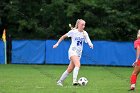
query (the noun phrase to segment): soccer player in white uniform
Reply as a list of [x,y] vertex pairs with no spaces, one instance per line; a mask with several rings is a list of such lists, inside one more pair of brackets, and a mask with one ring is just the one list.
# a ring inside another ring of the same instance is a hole
[[71,40],[72,42],[69,49],[68,53],[70,61],[70,62],[66,70],[62,75],[59,80],[58,79],[57,85],[62,86],[63,86],[63,82],[69,74],[70,73],[73,71],[73,85],[78,85],[77,78],[80,67],[80,60],[82,53],[84,40],[93,50],[93,45],[89,37],[87,32],[85,30],[84,32],[85,25],[85,21],[82,19],[78,19],[74,28],[67,33],[61,37],[55,45],[53,45],[53,48],[57,48],[61,41],[67,37],[71,37]]

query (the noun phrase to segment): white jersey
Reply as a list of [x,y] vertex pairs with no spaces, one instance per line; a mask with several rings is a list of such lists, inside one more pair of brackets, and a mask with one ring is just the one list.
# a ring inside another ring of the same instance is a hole
[[81,32],[77,30],[79,29],[75,29],[71,30],[67,33],[65,34],[69,37],[71,37],[71,44],[69,50],[69,60],[71,56],[75,55],[81,58],[83,47],[83,45],[84,41],[89,44],[92,44],[90,39],[89,38],[88,33],[85,31]]

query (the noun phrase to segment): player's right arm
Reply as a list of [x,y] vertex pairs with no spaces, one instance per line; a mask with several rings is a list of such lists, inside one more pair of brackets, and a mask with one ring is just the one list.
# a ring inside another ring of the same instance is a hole
[[136,58],[135,62],[137,62],[140,56],[140,46],[137,46],[136,53]]
[[140,41],[138,40],[137,39],[134,43],[134,47],[136,50],[136,59],[132,65],[133,66],[137,65],[136,64],[136,63],[140,57]]
[[140,47],[139,45],[136,49],[136,59],[134,63],[132,64],[133,68],[136,64],[136,61],[137,63],[140,56]]
[[52,48],[57,48],[61,41],[68,37],[72,37],[74,32],[74,30],[70,30],[69,32],[62,36],[60,38],[56,44],[52,46],[54,47]]
[[54,45],[53,44],[53,48],[57,48],[61,41],[65,39],[67,37],[68,37],[66,34],[62,36],[61,36],[57,43]]

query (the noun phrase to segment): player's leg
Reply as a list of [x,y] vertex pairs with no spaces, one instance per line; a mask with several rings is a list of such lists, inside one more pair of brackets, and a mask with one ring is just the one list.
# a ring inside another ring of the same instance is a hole
[[73,62],[71,61],[70,60],[70,64],[69,64],[67,69],[68,73],[71,73],[73,70],[75,66]]
[[63,82],[69,74],[70,73],[71,73],[74,68],[74,66],[73,62],[70,61],[70,64],[69,64],[67,69],[61,76],[57,83],[57,85],[63,86],[62,82],[63,84]]
[[78,85],[77,78],[80,67],[80,58],[77,56],[71,56],[71,59],[75,67],[74,66],[73,75],[73,85]]
[[138,74],[139,74],[140,70],[140,66],[135,66],[131,76],[130,79],[131,87],[130,85],[130,90],[134,90],[135,88],[136,83]]

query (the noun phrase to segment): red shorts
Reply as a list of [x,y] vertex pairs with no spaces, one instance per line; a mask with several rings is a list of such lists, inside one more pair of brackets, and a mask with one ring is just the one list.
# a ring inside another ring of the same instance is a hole
[[140,61],[139,59],[136,63],[137,66],[140,66]]

